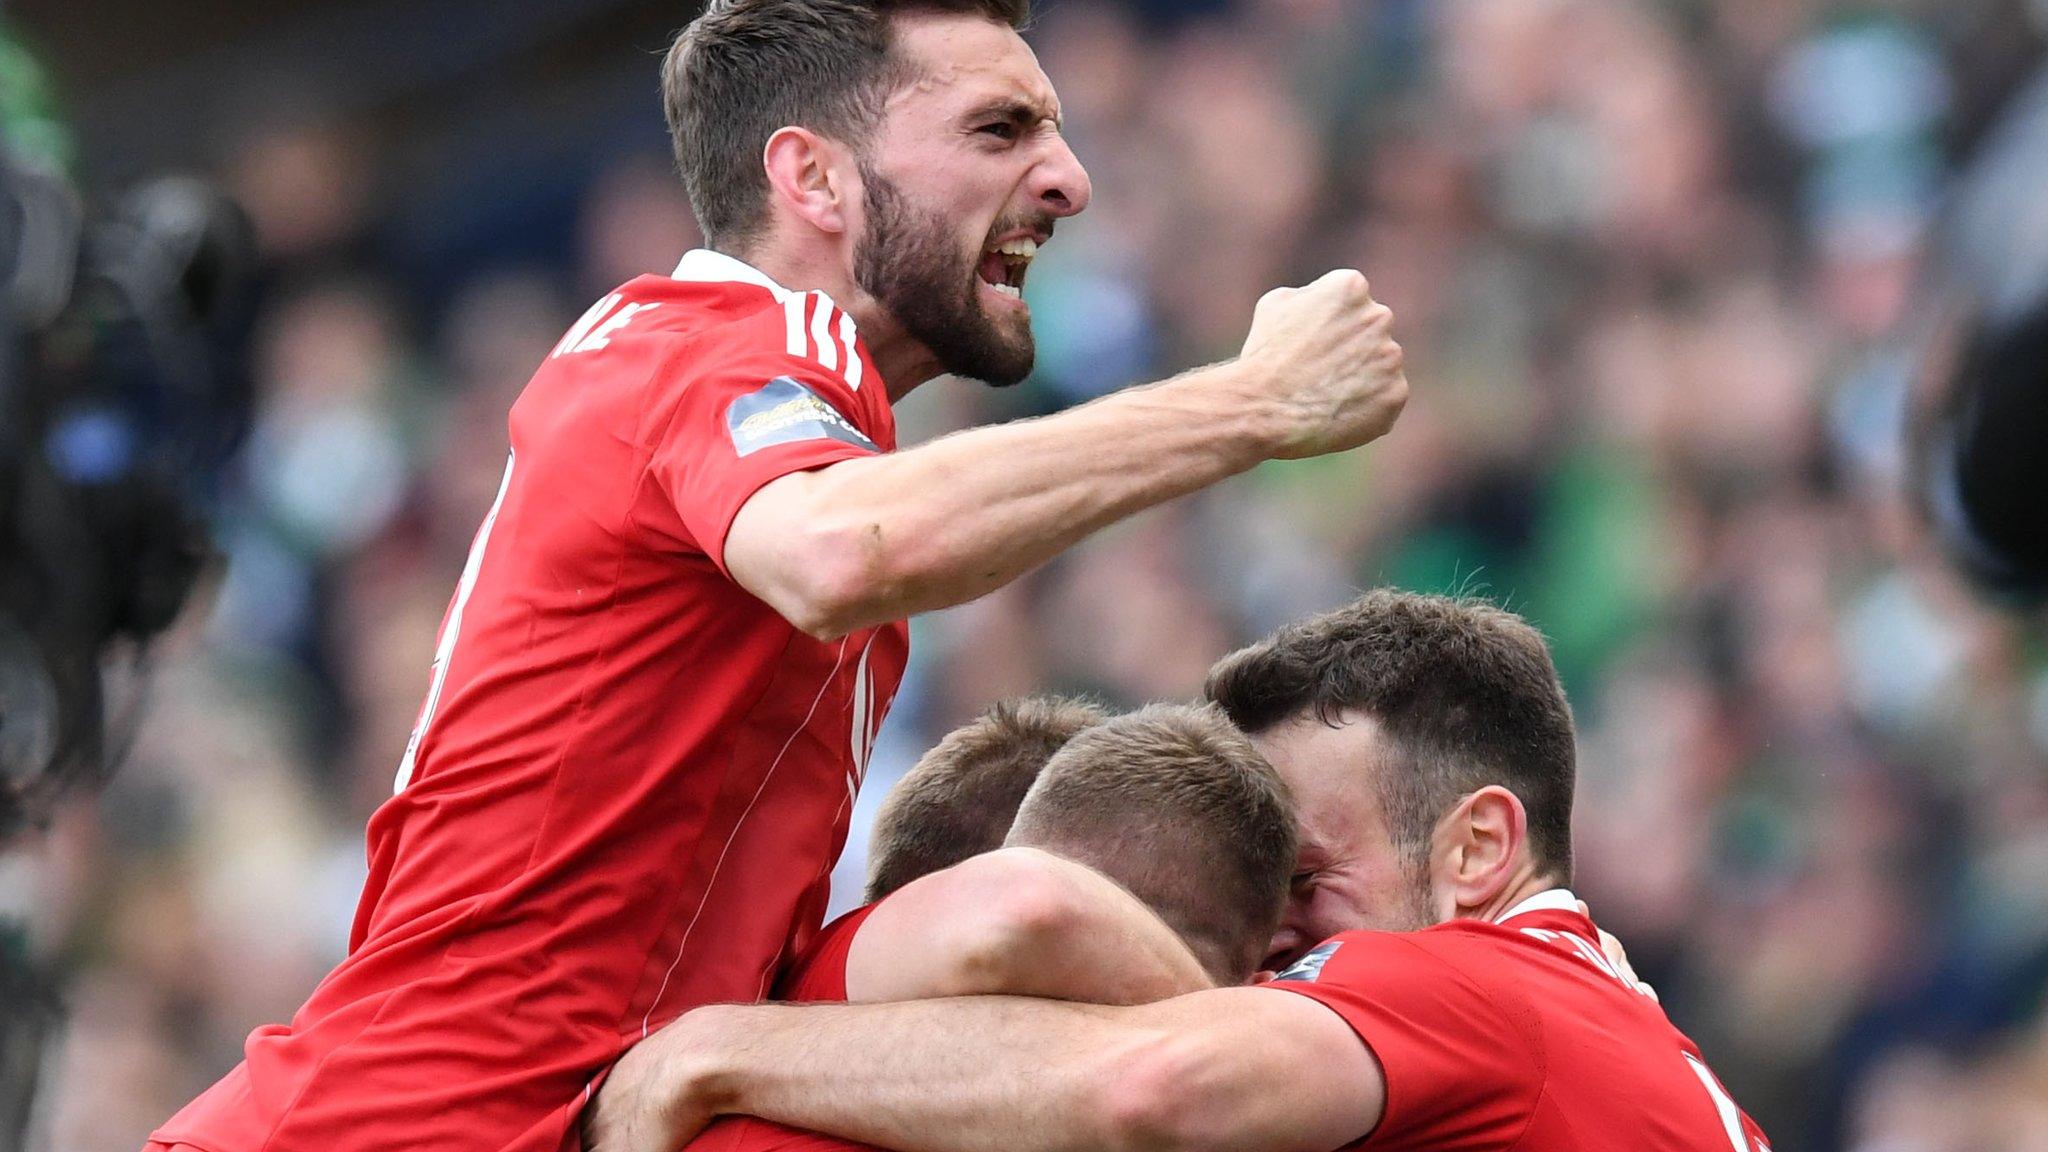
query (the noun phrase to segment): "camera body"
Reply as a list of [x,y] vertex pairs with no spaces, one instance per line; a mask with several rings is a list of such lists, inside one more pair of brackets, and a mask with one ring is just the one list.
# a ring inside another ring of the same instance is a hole
[[227,200],[196,181],[170,178],[142,186],[104,219],[89,222],[63,180],[11,157],[0,140],[0,844],[46,818],[62,794],[101,783],[111,768],[103,673],[111,653],[139,653],[176,618],[211,554],[206,514],[212,483],[247,421],[251,398],[234,349],[253,250],[246,221]]
[[2048,182],[2048,69],[2043,69],[2017,93],[1955,183],[1942,237],[1940,287],[1928,312],[1937,318],[1932,338],[1923,340],[1917,368],[1927,387],[1913,418],[1914,494],[1952,563],[1979,587],[2005,603],[2026,607],[2048,603],[2048,398],[2048,242],[2048,202],[2039,193]]
[[[9,150],[0,124],[0,851],[49,817],[65,794],[97,788],[120,760],[120,739],[109,740],[104,671],[123,650],[136,659],[175,620],[212,553],[206,515],[214,481],[248,421],[252,398],[240,357],[254,248],[248,222],[230,202],[194,180],[168,179],[141,186],[104,219],[88,219],[68,181]],[[16,1147],[29,1127],[36,1083],[47,1045],[63,1026],[58,981],[32,947],[25,926],[0,916],[0,1150]]]

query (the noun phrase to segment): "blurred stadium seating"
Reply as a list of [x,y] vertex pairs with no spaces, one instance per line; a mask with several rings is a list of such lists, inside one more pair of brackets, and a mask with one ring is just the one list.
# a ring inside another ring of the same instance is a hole
[[[1944,188],[1999,104],[2041,61],[2048,5],[2020,0],[1148,0],[1046,0],[1034,41],[1064,98],[1070,137],[1095,178],[1095,208],[1060,230],[1031,275],[1041,370],[1007,393],[939,381],[902,406],[906,443],[969,424],[1046,411],[1232,352],[1263,289],[1356,264],[1394,310],[1416,390],[1397,433],[1362,454],[1264,469],[1113,531],[999,595],[915,623],[915,663],[882,745],[840,877],[858,878],[866,817],[893,777],[938,734],[998,696],[1043,688],[1091,690],[1119,704],[1190,695],[1214,656],[1367,583],[1485,592],[1532,616],[1552,637],[1584,730],[1578,887],[1782,1152],[2048,1149],[2048,668],[2039,624],[1983,606],[1942,569],[1899,491],[1910,379],[1884,341],[1914,309]],[[97,189],[170,165],[211,172],[246,202],[262,235],[268,290],[255,341],[261,411],[225,497],[226,573],[171,642],[139,745],[101,804],[70,809],[35,856],[0,857],[0,904],[23,908],[71,974],[72,1034],[45,1100],[52,1149],[124,1150],[233,1062],[249,1027],[286,1017],[343,948],[362,867],[362,823],[385,794],[418,705],[442,608],[503,465],[503,414],[534,365],[590,298],[634,273],[666,270],[697,238],[667,160],[656,92],[656,55],[692,10],[686,0],[328,0],[290,5],[31,0],[6,9],[14,31],[56,77],[83,184]]]

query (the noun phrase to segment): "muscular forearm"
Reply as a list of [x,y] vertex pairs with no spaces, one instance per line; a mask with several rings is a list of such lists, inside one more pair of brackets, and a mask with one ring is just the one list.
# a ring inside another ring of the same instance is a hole
[[[1142,1034],[1129,1034],[1098,1014],[1112,1010],[1007,998],[979,998],[894,1005],[713,1007],[691,1013],[658,1038],[674,1061],[662,1076],[680,1110],[690,1114],[743,1113],[909,1152],[1115,1152],[1123,1143],[1104,1095],[1124,1046],[1142,1044]],[[988,1045],[999,1038],[1000,1058],[991,1064]]]
[[1338,270],[1301,289],[1278,289],[1260,299],[1240,357],[1151,387],[1129,390],[1057,416],[968,432],[897,454],[856,459],[775,480],[753,495],[730,525],[723,556],[734,579],[798,626],[820,638],[978,597],[1040,564],[1091,532],[1125,516],[1244,471],[1264,459],[1312,456],[1356,447],[1386,432],[1405,403],[1408,388],[1388,309],[1372,300],[1365,278],[1354,270]]
[[[1244,471],[1271,453],[1274,421],[1262,408],[1256,388],[1231,388],[1236,376],[1252,370],[1233,363],[1206,368],[1151,387],[1129,390],[1059,415],[967,431],[901,452],[851,461],[775,482],[782,489],[758,511],[750,504],[735,524],[726,555],[736,575],[771,603],[826,601],[803,625],[813,632],[837,633],[974,599],[1014,579],[1109,523]],[[802,592],[750,584],[748,572],[764,573],[760,579],[825,580]],[[757,552],[800,548],[805,554],[760,557]]]
[[1340,1018],[1305,998],[1269,990],[1236,988],[1202,992],[1151,1005],[1117,1008],[1009,998],[973,998],[874,1006],[742,1006],[699,1010],[655,1038],[665,1046],[658,1076],[666,1112],[700,1121],[713,1113],[741,1113],[910,1152],[1226,1152],[1247,1147],[1272,1152],[1325,1152],[1359,1138],[1376,1124],[1385,1098],[1379,1066]]

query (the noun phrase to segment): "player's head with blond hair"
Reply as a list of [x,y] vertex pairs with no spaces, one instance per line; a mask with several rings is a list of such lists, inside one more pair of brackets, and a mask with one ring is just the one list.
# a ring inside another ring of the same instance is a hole
[[1028,314],[1017,292],[1035,245],[1049,238],[1055,219],[1081,211],[1088,197],[1087,175],[1059,135],[1057,98],[1018,31],[1029,21],[1029,0],[715,0],[678,36],[663,63],[663,97],[679,170],[710,246],[759,263],[763,252],[800,253],[805,266],[831,265],[863,299],[839,299],[855,315],[874,303],[944,371],[1001,384],[1014,383],[1029,373],[1034,353]]
[[1036,696],[1001,702],[943,737],[890,789],[877,815],[870,842],[866,902],[876,902],[914,880],[1002,846],[1023,799],[1050,759],[1078,734],[1109,719],[1109,713],[1090,701],[1056,696]]
[[1218,984],[1243,984],[1257,969],[1280,917],[1296,855],[1295,818],[1287,787],[1250,742],[1213,707],[1158,704],[1098,724],[1076,735],[1051,759],[1025,798],[1006,844],[1038,848],[1089,866],[1124,886],[1172,927]]
[[1542,635],[1520,617],[1482,601],[1380,589],[1338,609],[1297,622],[1217,662],[1209,675],[1205,692],[1289,778],[1303,809],[1303,886],[1289,915],[1309,944],[1345,928],[1414,928],[1450,918],[1521,867],[1536,878],[1568,885],[1572,870],[1571,823],[1576,757],[1573,717]]

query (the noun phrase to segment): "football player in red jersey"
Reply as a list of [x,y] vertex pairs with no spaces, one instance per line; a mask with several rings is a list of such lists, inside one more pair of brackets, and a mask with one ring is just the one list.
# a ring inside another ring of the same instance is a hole
[[1020,804],[1048,760],[1075,735],[1111,717],[1109,712],[1093,702],[1071,697],[1033,696],[1000,702],[940,738],[890,789],[877,809],[867,850],[864,902],[870,905],[916,879],[1002,846]]
[[1693,1045],[1601,951],[1595,928],[1568,890],[1575,741],[1569,709],[1540,635],[1513,615],[1477,603],[1380,591],[1226,658],[1211,674],[1209,692],[1291,784],[1302,825],[1300,864],[1275,953],[1294,961],[1275,981],[1120,1009],[988,996],[854,1007],[715,1007],[691,1014],[624,1060],[600,1110],[621,1109],[647,1134],[604,1152],[664,1151],[710,1115],[738,1111],[910,1152],[1258,1150],[1316,1152],[1342,1147],[1568,1152],[1768,1152],[1763,1135],[1732,1101]]
[[[1157,705],[1089,727],[1053,756],[1019,810],[1005,847],[920,878],[828,927],[794,969],[778,997],[798,1001],[866,1001],[1002,993],[1106,1004],[1145,1003],[1198,989],[1244,983],[1254,975],[1279,919],[1296,855],[1294,816],[1284,785],[1241,733],[1213,709]],[[841,1152],[858,1145],[746,1116],[716,1122],[691,1145],[691,1152]],[[589,1146],[600,1150],[633,1140],[629,1132],[607,1131],[601,1104]],[[899,825],[899,836],[923,831]]]
[[942,371],[1010,384],[1030,370],[1033,346],[1022,286],[1036,248],[1089,201],[1089,179],[1061,136],[1059,99],[1019,34],[1027,0],[713,0],[668,53],[662,81],[679,167],[708,241],[667,276],[640,276],[595,303],[546,357],[510,414],[511,457],[443,622],[421,712],[388,800],[368,826],[369,873],[344,959],[289,1022],[253,1032],[240,1065],[154,1134],[211,1152],[403,1148],[551,1150],[570,1139],[593,1084],[624,1048],[695,1004],[757,998],[818,929],[853,798],[907,658],[907,614],[962,602],[1003,584],[1101,526],[1272,459],[1345,450],[1387,432],[1408,389],[1389,313],[1349,269],[1261,299],[1240,357],[1049,418],[971,431],[898,454],[890,402]]
[[[1019,809],[1050,760],[1072,739],[1107,722],[1117,725],[1108,751],[1095,741],[1084,743],[1081,768],[1101,775],[1117,807],[1129,808],[1147,780],[1126,780],[1106,758],[1135,744],[1129,719],[1112,720],[1098,707],[1074,700],[1038,697],[1002,703],[942,739],[891,789],[876,819],[865,905],[828,924],[774,986],[777,1000],[881,1001],[978,992],[1033,992],[1119,1004],[1154,999],[1209,984],[1200,965],[1183,942],[1127,890],[1078,859],[1105,866],[1100,849],[1070,859],[1036,849],[1050,843],[1042,833],[1004,849]],[[1183,718],[1176,727],[1228,754],[1243,746],[1240,738]],[[1068,767],[1069,782],[1051,793],[1036,792],[1035,810],[1044,814],[1071,802],[1077,768]],[[1211,776],[1246,776],[1264,769],[1213,764],[1197,757],[1194,768]]]

